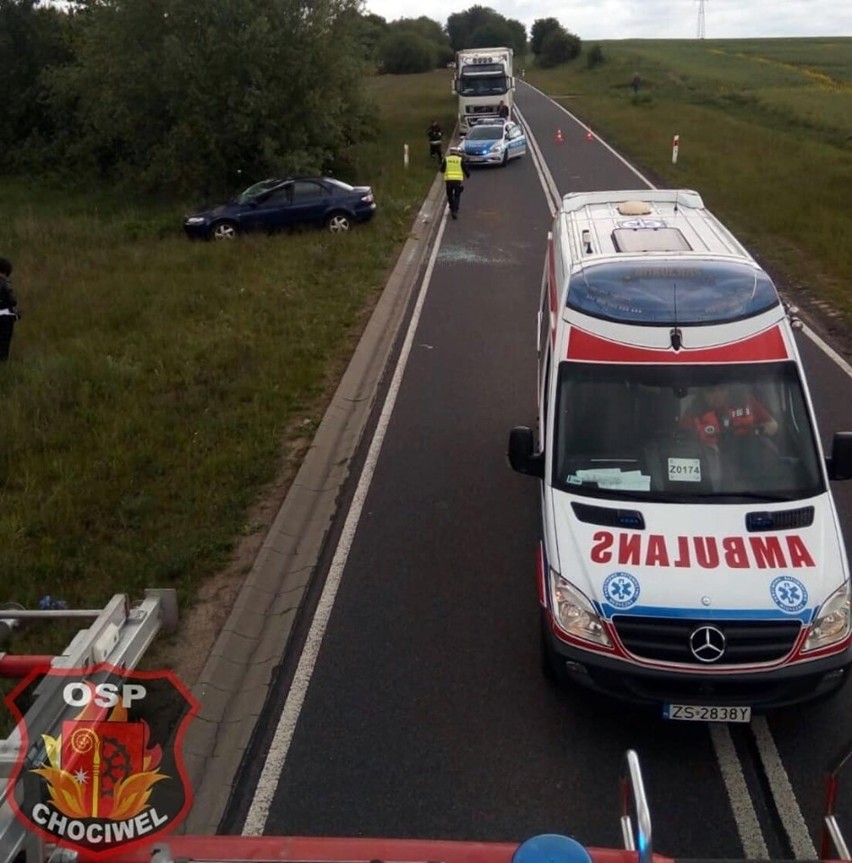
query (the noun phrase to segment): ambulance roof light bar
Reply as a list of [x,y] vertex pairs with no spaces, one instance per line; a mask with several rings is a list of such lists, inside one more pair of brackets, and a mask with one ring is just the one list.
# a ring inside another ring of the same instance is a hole
[[[61,656],[50,657],[52,668],[81,668],[102,663],[130,669],[135,668],[158,632],[176,630],[178,621],[177,595],[173,589],[153,589],[145,591],[144,599],[134,604],[127,594],[117,594],[100,610],[73,610],[63,609],[32,611],[20,609],[4,609],[0,614],[5,620],[79,618],[95,618],[89,627],[78,632]],[[23,849],[25,863],[41,863],[72,859],[46,847],[41,838],[27,831],[15,815],[7,799],[14,790],[9,788],[9,779],[19,758],[20,732],[16,727],[6,739],[0,739],[0,863],[11,863]],[[31,739],[40,740],[42,734],[54,735],[66,708],[60,692],[62,680],[57,676],[43,679],[33,691],[33,702],[25,717]],[[28,657],[37,666],[48,657]]]

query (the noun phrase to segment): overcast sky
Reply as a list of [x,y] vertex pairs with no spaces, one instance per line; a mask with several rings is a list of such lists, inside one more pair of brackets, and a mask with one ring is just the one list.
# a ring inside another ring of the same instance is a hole
[[[662,38],[683,39],[696,38],[698,32],[699,0],[568,0],[448,0],[434,5],[432,11],[419,0],[366,0],[366,11],[380,15],[389,21],[426,15],[444,25],[451,14],[464,11],[475,5],[490,7],[507,18],[519,21],[526,26],[528,35],[534,21],[541,18],[556,18],[564,28],[580,37],[583,41],[630,38]],[[704,29],[706,38],[763,38],[787,36],[852,36],[852,0],[710,0],[704,0]]]

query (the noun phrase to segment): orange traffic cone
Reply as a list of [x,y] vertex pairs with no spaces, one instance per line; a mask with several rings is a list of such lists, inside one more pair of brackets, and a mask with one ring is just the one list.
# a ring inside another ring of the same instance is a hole
[[563,143],[564,141],[563,135],[561,129],[557,129],[555,141],[556,140],[557,143]]
[[586,133],[586,137],[585,135],[587,141],[592,141],[594,140],[594,136],[591,130],[587,129]]

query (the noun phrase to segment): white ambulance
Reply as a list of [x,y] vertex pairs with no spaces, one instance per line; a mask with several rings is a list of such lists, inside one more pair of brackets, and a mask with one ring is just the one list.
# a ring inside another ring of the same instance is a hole
[[538,552],[538,594],[541,607],[543,662],[549,675],[660,710],[667,719],[746,722],[756,713],[834,692],[845,682],[852,662],[849,565],[828,480],[852,477],[852,432],[835,433],[830,458],[823,454],[793,330],[795,323],[767,274],[692,190],[643,190],[565,195],[549,236],[538,328],[538,430],[518,426],[510,432],[508,456],[513,469],[541,479],[542,535]]

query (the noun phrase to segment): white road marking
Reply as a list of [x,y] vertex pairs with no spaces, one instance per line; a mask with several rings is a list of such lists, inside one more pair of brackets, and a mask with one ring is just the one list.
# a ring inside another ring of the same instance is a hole
[[528,127],[522,113],[515,107],[516,114],[527,138],[529,152],[532,159],[548,204],[552,219],[558,210],[562,199],[557,187],[534,136]]
[[852,378],[852,366],[839,354],[819,336],[807,326],[803,324],[802,332],[818,346],[848,377]]
[[726,788],[745,857],[754,860],[765,860],[769,858],[768,850],[764,840],[758,817],[727,725],[712,722],[709,726],[710,735],[723,780]]
[[273,798],[281,776],[331,613],[385,436],[400,388],[437,257],[446,224],[444,217],[438,231],[391,383],[366,458],[318,604],[280,717],[242,831],[243,836],[261,836],[264,832]]
[[800,860],[818,860],[818,855],[801,811],[796,801],[795,795],[770,730],[767,720],[763,717],[757,717],[752,720],[751,728],[757,743],[764,771],[768,779],[775,803],[795,857]]

